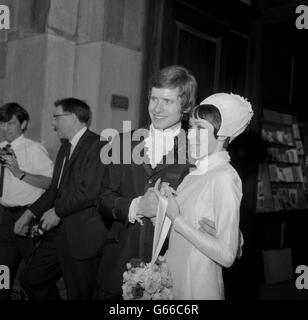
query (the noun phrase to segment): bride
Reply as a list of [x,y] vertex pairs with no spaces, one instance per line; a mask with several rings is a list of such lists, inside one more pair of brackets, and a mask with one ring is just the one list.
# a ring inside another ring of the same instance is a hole
[[[236,257],[239,244],[239,216],[242,193],[242,187],[240,177],[230,163],[230,158],[226,148],[233,139],[243,132],[251,120],[253,113],[250,103],[237,95],[221,93],[210,96],[192,110],[190,118],[190,131],[188,136],[191,156],[195,161],[196,169],[186,176],[176,192],[166,184],[162,183],[159,193],[168,199],[167,215],[172,223],[168,249],[166,255],[167,260],[172,276],[174,284],[174,298],[179,299],[224,299],[224,288],[222,274],[222,267],[231,267]],[[208,221],[209,231],[200,228],[200,222]],[[217,231],[213,234],[213,227]]]

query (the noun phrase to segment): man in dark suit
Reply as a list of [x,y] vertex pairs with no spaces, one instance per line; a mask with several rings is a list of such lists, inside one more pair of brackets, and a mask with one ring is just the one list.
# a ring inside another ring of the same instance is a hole
[[51,184],[47,191],[33,204],[29,208],[15,224],[15,234],[25,235],[29,223],[34,217],[41,222],[41,228],[45,233],[39,245],[30,259],[21,277],[21,284],[29,299],[55,299],[59,298],[56,282],[63,274],[68,299],[90,299],[93,295],[99,259],[105,242],[106,228],[96,209],[96,200],[101,191],[104,166],[100,160],[100,150],[103,144],[98,135],[88,130],[87,125],[90,115],[90,108],[85,102],[72,98],[55,101],[55,106],[53,118],[53,126],[59,137],[65,141],[58,152]]
[[[151,189],[159,179],[170,184],[175,190],[189,170],[186,154],[186,136],[181,129],[181,121],[184,114],[188,112],[195,104],[197,85],[195,78],[188,70],[180,66],[170,66],[161,70],[154,75],[150,83],[148,111],[151,119],[151,124],[142,143],[136,142],[136,137],[142,135],[139,130],[121,135],[114,142],[111,149],[113,162],[107,168],[109,178],[108,183],[99,203],[99,210],[105,220],[112,221],[112,225],[100,264],[98,279],[97,299],[110,299],[114,300],[121,299],[122,291],[123,274],[126,268],[126,264],[133,258],[139,258],[147,262],[151,259],[154,228],[152,221],[145,216],[153,216],[157,209],[159,199]],[[117,149],[120,145],[120,154],[118,158]],[[137,149],[141,150],[139,160]]]

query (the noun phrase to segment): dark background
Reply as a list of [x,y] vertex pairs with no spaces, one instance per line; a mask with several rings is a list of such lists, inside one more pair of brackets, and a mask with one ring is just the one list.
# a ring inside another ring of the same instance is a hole
[[[145,78],[148,79],[154,70],[172,64],[183,64],[195,74],[199,85],[198,103],[212,93],[219,91],[233,92],[248,97],[253,106],[254,116],[249,131],[231,144],[230,151],[233,164],[238,171],[243,181],[243,198],[241,212],[241,227],[245,241],[243,257],[230,268],[224,271],[227,299],[257,299],[264,280],[262,254],[262,249],[271,249],[279,247],[281,221],[288,221],[288,232],[285,245],[292,248],[294,268],[300,264],[308,264],[307,241],[308,212],[286,213],[278,213],[274,215],[256,214],[257,174],[258,165],[265,157],[264,145],[261,140],[262,112],[265,108],[298,115],[301,123],[301,129],[308,131],[306,98],[308,70],[307,48],[308,30],[298,30],[294,24],[298,15],[294,12],[298,5],[308,4],[304,1],[286,0],[269,0],[251,1],[250,5],[240,1],[157,0],[150,2],[148,22]],[[141,125],[148,121],[146,109],[141,119]]]

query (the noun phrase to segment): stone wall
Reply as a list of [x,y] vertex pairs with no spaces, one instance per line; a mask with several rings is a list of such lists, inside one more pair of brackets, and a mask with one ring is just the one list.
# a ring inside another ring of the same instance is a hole
[[[30,122],[28,136],[45,144],[54,158],[60,143],[51,127],[53,103],[56,99],[72,96],[86,100],[91,106],[93,113],[91,129],[99,133],[106,127],[122,128],[122,120],[132,120],[133,127],[138,126],[140,105],[145,17],[148,0],[0,0],[1,4],[9,5],[11,16],[11,30],[0,30],[0,104],[14,100],[24,106],[30,113]],[[129,104],[128,109],[114,109],[110,106],[112,94],[128,97]]]

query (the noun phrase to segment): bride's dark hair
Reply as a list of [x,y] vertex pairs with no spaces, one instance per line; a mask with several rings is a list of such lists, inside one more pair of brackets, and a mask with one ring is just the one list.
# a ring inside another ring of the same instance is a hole
[[[221,126],[222,121],[221,114],[219,110],[216,106],[209,104],[202,104],[194,107],[189,114],[190,118],[196,119],[200,119],[208,121],[214,128],[214,135],[216,139],[218,138],[217,134]],[[226,138],[223,146],[225,149],[227,148],[230,140],[229,136],[228,138]]]
[[222,118],[221,120],[221,115],[218,109],[218,108],[213,105],[209,104],[203,104],[195,106],[191,111],[190,114],[190,118],[198,119],[202,119],[207,121],[213,125],[214,129],[214,135],[217,140],[217,133],[219,130],[221,126]]

